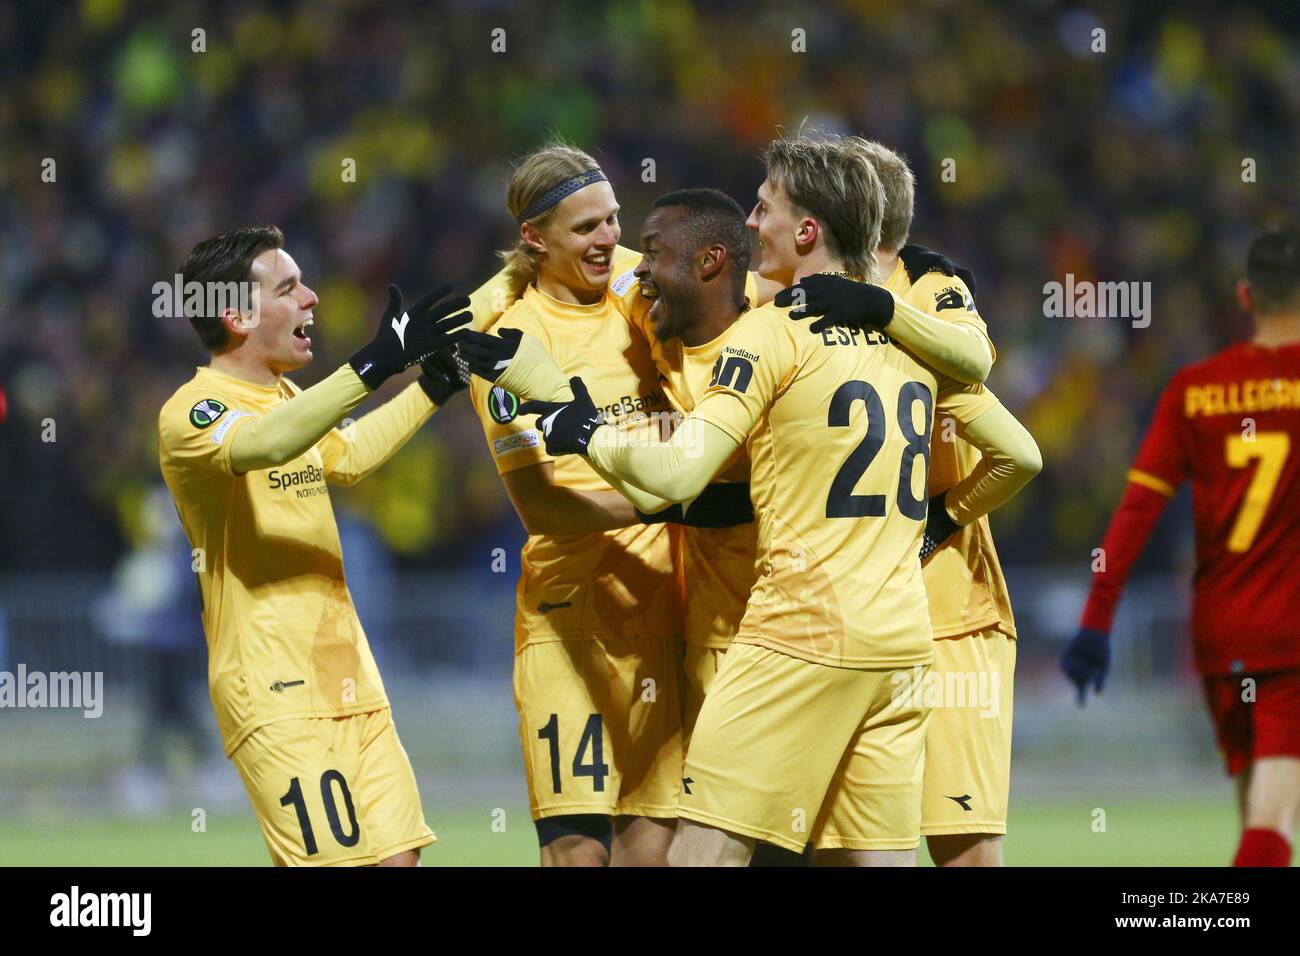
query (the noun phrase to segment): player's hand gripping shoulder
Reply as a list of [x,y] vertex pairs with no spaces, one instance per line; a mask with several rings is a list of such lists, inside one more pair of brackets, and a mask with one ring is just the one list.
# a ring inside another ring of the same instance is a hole
[[471,314],[465,310],[470,305],[468,297],[462,296],[442,301],[451,291],[450,285],[442,285],[422,297],[409,309],[404,308],[401,290],[395,285],[388,285],[389,301],[375,338],[351,357],[349,364],[364,384],[372,391],[378,388],[385,380],[441,350],[448,349],[454,344],[453,331],[471,320]]
[[973,297],[976,289],[973,273],[967,268],[955,265],[946,255],[917,244],[907,244],[899,249],[898,255],[911,282],[915,284],[921,277],[930,272],[937,271],[947,276],[955,276],[963,281]]
[[1081,628],[1062,654],[1060,665],[1065,674],[1076,687],[1079,705],[1084,706],[1088,685],[1092,685],[1095,693],[1101,694],[1110,663],[1110,638],[1107,632],[1085,628]]
[[834,326],[848,328],[883,330],[891,323],[895,310],[895,298],[889,291],[879,286],[829,274],[814,274],[775,295],[774,303],[781,307],[794,306],[788,317],[797,321],[813,316],[822,317],[809,325],[809,332],[818,333]]

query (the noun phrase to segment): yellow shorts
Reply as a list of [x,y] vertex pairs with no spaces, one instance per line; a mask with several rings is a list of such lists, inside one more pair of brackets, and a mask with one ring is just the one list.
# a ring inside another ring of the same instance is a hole
[[799,852],[811,838],[814,846],[859,849],[911,849],[918,846],[926,711],[913,700],[892,701],[896,671],[846,669],[811,663],[754,645],[734,644],[726,653],[699,714],[686,761],[678,816]]
[[992,628],[970,635],[934,641],[935,661],[927,679],[926,699],[933,706],[926,741],[926,765],[923,791],[922,832],[926,835],[979,833],[1006,834],[1010,773],[1014,673],[1017,641]]
[[681,646],[679,639],[603,638],[528,644],[515,657],[514,686],[531,812],[534,819],[573,814],[628,815],[661,818],[674,818],[681,785],[682,753],[680,684]]
[[727,652],[726,648],[713,648],[687,644],[685,652],[683,691],[683,741],[688,744],[705,696]]
[[387,709],[339,718],[305,718],[280,721],[255,729],[230,756],[245,784],[274,864],[281,866],[370,865],[404,851],[429,845],[437,839],[424,820],[414,773]]

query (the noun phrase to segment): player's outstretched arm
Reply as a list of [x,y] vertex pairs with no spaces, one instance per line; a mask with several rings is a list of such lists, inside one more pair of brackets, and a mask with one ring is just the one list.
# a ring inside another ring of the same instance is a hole
[[501,316],[518,299],[519,291],[517,282],[508,270],[503,268],[469,295],[470,302],[469,309],[472,314],[471,327],[476,330],[485,330],[494,325]]
[[453,348],[446,347],[425,358],[421,363],[422,374],[417,381],[374,411],[340,429],[328,433],[321,446],[327,482],[347,486],[366,478],[402,447],[437,410],[468,385],[468,371],[458,367]]
[[569,380],[574,399],[569,403],[532,401],[521,406],[520,414],[537,414],[550,455],[583,454],[601,474],[608,474],[668,502],[686,502],[698,497],[739,446],[739,442],[720,428],[693,415],[686,418],[667,443],[652,445],[630,439],[625,431],[605,426],[580,377]]
[[497,334],[467,331],[456,334],[458,351],[472,373],[505,389],[524,401],[533,400],[564,402],[572,400],[568,379],[558,367],[542,342],[518,329],[504,328]]
[[1112,517],[1101,545],[1102,564],[1094,566],[1092,584],[1077,632],[1060,659],[1062,669],[1076,689],[1081,707],[1089,684],[1100,694],[1110,662],[1110,633],[1113,617],[1125,584],[1163,510],[1189,472],[1190,462],[1184,438],[1187,420],[1183,408],[1184,391],[1177,376],[1163,391],[1152,421],[1136,457],[1121,501]]
[[389,302],[374,340],[356,352],[348,363],[330,376],[255,421],[239,428],[233,435],[230,456],[232,468],[237,474],[273,467],[292,461],[325,436],[337,422],[387,379],[434,352],[452,345],[451,331],[469,320],[469,312],[457,312],[469,304],[465,297],[439,302],[452,290],[445,285],[424,296],[408,310],[403,307],[400,288],[389,285]]
[[992,366],[993,356],[987,337],[971,323],[946,321],[921,311],[882,287],[834,275],[818,274],[807,277],[776,295],[775,304],[782,307],[794,306],[789,317],[797,321],[812,316],[821,317],[809,325],[809,333],[818,333],[835,326],[852,329],[872,329],[884,331],[901,346],[942,374],[965,384],[978,384],[986,379]]

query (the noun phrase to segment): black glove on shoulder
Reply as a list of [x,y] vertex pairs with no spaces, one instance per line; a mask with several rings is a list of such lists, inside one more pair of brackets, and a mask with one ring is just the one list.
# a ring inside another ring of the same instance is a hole
[[815,274],[804,278],[798,283],[777,293],[773,301],[779,307],[795,306],[789,314],[790,319],[801,320],[809,316],[822,316],[808,327],[810,332],[819,333],[833,325],[851,329],[885,329],[894,316],[894,297],[889,291],[880,286],[843,277],[826,274]]
[[946,255],[917,244],[908,244],[899,249],[898,255],[904,266],[910,281],[914,284],[924,275],[932,271],[938,271],[947,276],[955,276],[963,281],[972,295],[976,292],[975,282],[973,274],[970,269],[954,264]]

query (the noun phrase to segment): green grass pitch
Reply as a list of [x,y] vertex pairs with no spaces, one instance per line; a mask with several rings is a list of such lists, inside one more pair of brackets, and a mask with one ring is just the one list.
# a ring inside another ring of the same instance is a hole
[[[1075,797],[1013,801],[1010,833],[1004,846],[1007,865],[1162,866],[1227,866],[1236,847],[1237,823],[1230,796],[1221,799],[1133,798],[1098,803]],[[119,865],[210,866],[269,865],[269,859],[251,812],[209,817],[205,832],[192,832],[190,817],[181,815],[146,821],[107,818],[59,821],[0,821],[0,865]],[[422,854],[426,866],[532,866],[537,860],[534,831],[525,808],[507,808],[504,830],[494,830],[490,811],[426,807],[427,816],[440,841]],[[1095,811],[1104,810],[1104,831],[1094,829],[1101,821]],[[921,850],[920,861],[928,866],[928,856]]]

